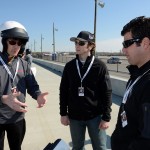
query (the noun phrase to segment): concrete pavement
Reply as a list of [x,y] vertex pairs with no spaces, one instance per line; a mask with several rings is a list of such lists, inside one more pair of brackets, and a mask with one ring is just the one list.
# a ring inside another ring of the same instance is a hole
[[[49,92],[49,94],[47,97],[48,101],[45,107],[41,108],[42,109],[36,108],[37,104],[35,100],[33,100],[28,94],[26,99],[27,101],[28,107],[28,111],[26,114],[26,127],[27,125],[26,133],[22,146],[22,150],[43,150],[44,147],[50,142],[54,142],[56,139],[61,138],[67,143],[69,144],[71,149],[71,139],[69,129],[70,128],[62,125],[61,125],[60,121],[59,110],[59,86],[61,78],[60,74],[55,74],[58,72],[54,72],[43,68],[35,64],[32,65],[36,67],[37,70],[36,77],[42,91],[43,92]],[[110,146],[110,136],[112,133],[114,129],[116,122],[117,115],[121,99],[122,98],[115,95],[113,95],[112,116],[109,129],[107,129],[107,135],[108,139],[107,144],[108,150],[111,149]],[[85,146],[86,150],[92,150],[92,146],[91,146],[89,138],[88,133],[86,133],[86,137]],[[7,140],[5,140],[5,150],[9,150],[7,142]]]

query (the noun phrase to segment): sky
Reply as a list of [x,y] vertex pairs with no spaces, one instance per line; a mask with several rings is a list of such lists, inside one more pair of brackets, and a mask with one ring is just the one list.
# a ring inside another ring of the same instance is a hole
[[[54,33],[55,33],[55,52],[71,52],[75,50],[74,43],[70,41],[70,37],[76,37],[80,31],[88,31],[94,34],[94,18],[95,4],[95,0],[23,0],[25,1],[15,0],[11,1],[7,0],[2,0],[0,6],[0,24],[6,21],[16,21],[24,25],[29,35],[30,39],[26,46],[26,47],[31,49],[33,51],[41,51],[41,38],[42,40],[42,52],[53,52],[53,22],[54,24],[54,28],[57,29]],[[102,8],[97,5],[97,14],[96,21],[97,19],[96,30],[96,52],[118,52],[122,50],[122,45],[123,37],[121,37],[120,33],[124,25],[134,18],[139,16],[143,16],[150,17],[150,0],[102,0],[106,5]],[[2,48],[1,44],[0,48]]]

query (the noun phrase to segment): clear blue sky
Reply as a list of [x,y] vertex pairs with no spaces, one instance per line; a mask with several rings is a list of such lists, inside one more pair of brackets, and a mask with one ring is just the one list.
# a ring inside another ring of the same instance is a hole
[[[30,36],[30,40],[26,47],[34,49],[34,39],[36,42],[35,47],[36,51],[40,51],[41,43],[41,33],[43,37],[43,51],[53,52],[53,47],[52,45],[53,41],[53,21],[58,31],[55,32],[56,51],[74,51],[74,43],[69,41],[70,37],[76,36],[82,30],[87,30],[93,33],[94,31],[94,10],[95,0],[23,0],[25,1],[15,0],[11,1],[7,0],[2,0],[0,6],[0,24],[6,21],[10,20],[14,20],[19,22],[25,26]],[[103,0],[105,4],[104,8],[97,7],[97,31],[96,35],[97,47],[97,51],[106,51],[110,52],[119,51],[123,48],[121,44],[123,39],[120,35],[122,28],[128,21],[138,16],[145,16],[150,17],[150,0]]]

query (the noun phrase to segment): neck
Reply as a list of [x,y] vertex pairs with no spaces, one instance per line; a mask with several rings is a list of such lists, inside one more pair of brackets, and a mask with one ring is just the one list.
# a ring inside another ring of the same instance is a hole
[[11,62],[14,58],[14,56],[8,56],[8,62]]
[[[150,54],[146,54],[148,55],[145,55],[142,57],[141,58],[137,64],[138,68],[140,68],[141,67],[149,61],[150,61]],[[143,60],[143,58],[144,58],[144,59]]]
[[88,54],[80,55],[79,54],[79,59],[82,61],[86,61],[87,57],[91,55],[89,52]]

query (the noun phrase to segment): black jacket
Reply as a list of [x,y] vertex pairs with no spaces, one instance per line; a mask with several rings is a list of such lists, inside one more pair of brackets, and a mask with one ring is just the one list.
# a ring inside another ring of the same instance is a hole
[[[39,86],[34,77],[34,76],[31,71],[30,67],[27,63],[26,61],[19,57],[14,58],[10,64],[8,64],[8,58],[7,54],[0,54],[5,63],[8,67],[12,74],[13,76],[15,73],[18,60],[19,62],[19,66],[18,71],[16,77],[14,81],[14,84],[21,93],[21,94],[22,95],[18,96],[18,100],[22,102],[25,102],[26,91],[33,97],[31,98],[37,99],[38,95],[40,95],[41,91],[40,92]],[[23,119],[24,117],[24,113],[14,111],[9,107],[6,105],[2,103],[1,98],[0,100],[0,124],[3,124],[14,123]],[[0,60],[0,96],[10,94],[11,92],[12,85],[12,81],[8,73],[3,65]]]
[[[66,64],[63,73],[60,85],[60,115],[63,116],[68,115],[71,119],[82,120],[88,120],[93,118],[99,115],[102,115],[102,119],[108,122],[111,118],[110,114],[111,110],[111,91],[112,93],[110,78],[106,66],[103,62],[96,58],[95,59],[91,68],[87,75],[84,79],[82,85],[84,88],[84,96],[78,96],[78,89],[81,85],[81,81],[77,70],[76,63],[76,59],[80,60],[79,59],[77,54],[77,58],[72,60]],[[79,65],[81,74],[81,76],[83,76],[87,70],[92,58],[92,56],[91,56],[89,57],[88,57],[84,65],[79,61]]]
[[[112,150],[150,150],[150,69],[150,61],[138,69],[136,66],[129,66],[129,70],[131,74],[131,76],[127,84],[128,86],[129,82],[133,82],[132,83],[141,75],[143,75],[141,79],[134,85],[132,90],[129,95],[126,103],[121,105],[118,116],[118,118],[115,131],[113,133],[111,138]],[[121,119],[120,115],[123,109],[123,107],[126,112],[128,124],[123,128],[122,126]],[[144,76],[143,74],[147,71],[148,71]]]

